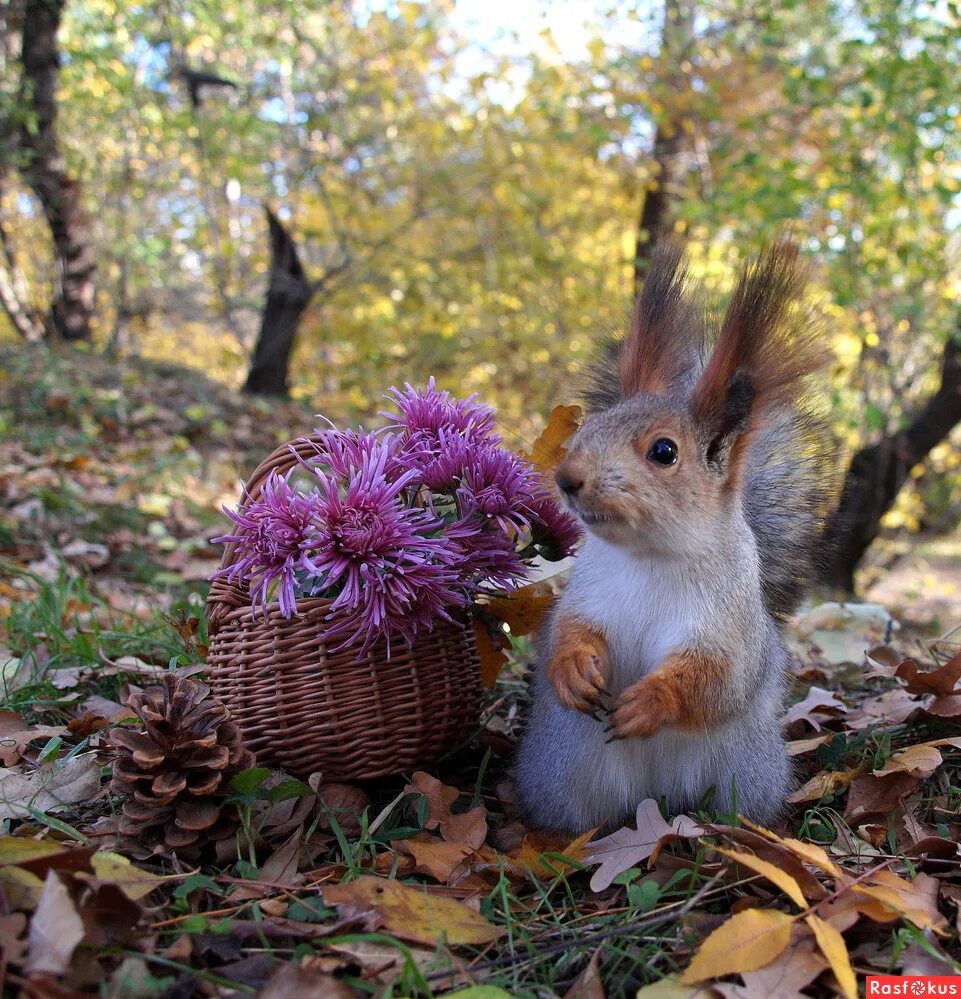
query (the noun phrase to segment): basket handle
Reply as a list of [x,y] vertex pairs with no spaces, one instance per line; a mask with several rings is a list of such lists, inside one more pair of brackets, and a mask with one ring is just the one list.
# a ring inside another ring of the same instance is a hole
[[[289,441],[279,446],[257,466],[246,482],[239,505],[241,511],[258,498],[265,481],[272,472],[286,474],[302,461],[316,455],[321,438],[315,433]],[[250,604],[249,586],[246,581],[229,582],[223,577],[212,580],[205,608],[209,635],[213,636],[219,629],[225,616],[232,610]],[[231,543],[225,546],[220,566],[222,570],[234,565],[236,554],[235,545]]]

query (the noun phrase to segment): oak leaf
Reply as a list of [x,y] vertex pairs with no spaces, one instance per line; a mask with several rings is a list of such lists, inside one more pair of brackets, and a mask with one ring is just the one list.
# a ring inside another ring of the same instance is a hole
[[706,831],[686,815],[677,816],[670,825],[662,817],[654,799],[646,799],[638,805],[636,815],[636,828],[624,827],[608,836],[586,843],[582,861],[589,866],[600,865],[590,881],[591,890],[597,892],[605,890],[618,874],[655,855],[664,843],[683,838],[696,838]]
[[444,840],[451,843],[464,843],[472,850],[479,850],[486,838],[487,832],[486,809],[482,806],[477,806],[465,812],[454,814],[450,808],[461,794],[458,789],[444,785],[440,781],[423,771],[418,771],[413,774],[411,782],[405,787],[405,793],[420,793],[427,799],[427,818],[425,826],[428,830],[439,829]]

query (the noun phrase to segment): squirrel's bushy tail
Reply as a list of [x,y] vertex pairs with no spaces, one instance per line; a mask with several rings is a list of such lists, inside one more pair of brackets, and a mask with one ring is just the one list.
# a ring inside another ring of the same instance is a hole
[[806,278],[793,243],[778,240],[743,269],[721,321],[712,329],[691,288],[681,250],[675,243],[660,243],[652,258],[645,285],[634,306],[626,336],[612,342],[594,371],[587,397],[589,409],[605,409],[641,393],[681,400],[694,420],[707,463],[732,487],[740,489],[747,520],[758,541],[765,603],[777,617],[792,612],[818,569],[823,517],[832,488],[833,444],[826,422],[818,416],[809,399],[810,377],[821,368],[827,356],[819,326],[801,301]]

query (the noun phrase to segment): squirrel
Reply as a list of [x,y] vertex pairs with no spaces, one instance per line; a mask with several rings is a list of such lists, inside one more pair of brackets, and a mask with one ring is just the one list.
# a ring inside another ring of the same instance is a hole
[[826,425],[810,402],[809,381],[828,358],[820,330],[800,301],[806,278],[793,242],[775,242],[742,270],[714,337],[692,289],[682,248],[670,242],[656,249],[624,339],[612,341],[594,372],[584,418],[554,474],[561,501],[586,529],[586,539],[541,636],[527,719],[513,770],[522,812],[530,826],[575,836],[595,827],[615,828],[647,797],[663,800],[673,814],[708,803],[719,811],[738,812],[763,825],[778,821],[792,780],[780,725],[789,659],[781,628],[815,573],[834,448]]

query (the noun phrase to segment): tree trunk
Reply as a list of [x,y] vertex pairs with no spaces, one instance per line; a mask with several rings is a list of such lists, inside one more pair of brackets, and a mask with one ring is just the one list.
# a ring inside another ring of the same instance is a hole
[[908,477],[911,468],[923,460],[961,421],[961,335],[957,334],[945,346],[942,361],[940,386],[904,428],[875,444],[863,448],[854,455],[846,475],[838,507],[829,517],[826,527],[826,548],[830,556],[822,574],[824,583],[850,593],[854,591],[854,576],[856,567],[879,532],[882,517],[891,506]]
[[29,118],[20,131],[19,141],[24,158],[23,175],[41,203],[52,235],[55,268],[54,291],[50,307],[49,330],[67,341],[90,340],[94,300],[95,263],[88,223],[81,211],[78,183],[69,175],[56,139],[57,85],[59,58],[57,34],[66,0],[27,0],[24,11],[21,54],[23,106]]
[[[674,113],[657,125],[652,151],[654,175],[648,183],[645,191],[637,230],[633,268],[635,296],[641,293],[652,251],[659,236],[671,227],[671,200],[680,178],[684,131],[680,115]],[[689,0],[666,0],[661,43],[662,51],[674,66],[680,66],[693,41],[694,9]],[[689,90],[687,80],[679,70],[674,70],[668,82],[670,98],[675,107],[679,106],[679,96]]]
[[300,318],[314,293],[316,287],[307,279],[292,238],[269,208],[265,208],[268,222],[271,245],[271,263],[267,293],[258,337],[244,389],[247,393],[285,397],[288,393],[289,363]]

